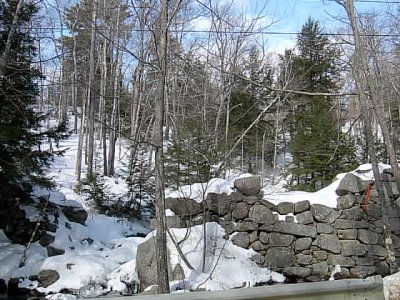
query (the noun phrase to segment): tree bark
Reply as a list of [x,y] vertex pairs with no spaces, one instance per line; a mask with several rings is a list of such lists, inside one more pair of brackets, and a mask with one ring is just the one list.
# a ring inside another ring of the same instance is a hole
[[385,244],[388,250],[388,260],[390,267],[392,273],[397,271],[391,239],[391,234],[389,221],[387,217],[386,207],[390,207],[390,202],[385,196],[380,174],[371,124],[368,107],[372,104],[383,134],[386,145],[391,165],[396,177],[396,182],[398,183],[398,168],[397,161],[392,162],[393,156],[391,160],[389,155],[394,155],[394,149],[390,139],[386,141],[389,136],[385,135],[384,130],[387,134],[387,125],[383,123],[386,121],[377,98],[375,91],[371,90],[371,78],[367,71],[368,69],[366,58],[361,39],[355,12],[353,0],[347,0],[344,2],[337,0],[338,3],[344,7],[350,23],[353,32],[355,53],[354,56],[354,65],[353,69],[357,91],[358,91],[361,113],[365,128],[365,133],[367,141],[374,177],[376,189],[381,202],[384,225]]
[[19,14],[23,5],[24,5],[24,0],[19,0],[16,9],[15,13],[13,17],[13,22],[12,22],[10,30],[8,34],[6,43],[5,48],[3,54],[0,58],[0,85],[1,87],[3,81],[2,80],[4,76],[5,68],[11,48],[11,43],[14,37],[14,35],[18,25]]
[[159,63],[159,80],[157,92],[157,98],[155,104],[155,116],[153,136],[153,143],[155,154],[155,183],[156,229],[156,253],[158,277],[158,290],[161,294],[170,292],[168,270],[168,255],[166,233],[165,206],[164,179],[163,135],[164,115],[165,97],[166,99],[167,57],[168,17],[168,0],[162,0],[161,5],[159,49],[158,53]]
[[[111,118],[110,126],[111,128],[109,143],[108,168],[108,176],[114,175],[115,171],[114,167],[115,157],[116,138],[117,124],[117,119],[119,91],[120,71],[120,61],[119,57],[120,57],[119,51],[117,46],[115,57],[115,66],[113,88],[113,102]],[[120,16],[120,6],[119,6],[117,15],[116,30],[116,40],[118,45],[119,34]]]
[[107,161],[107,145],[106,141],[107,133],[107,128],[106,124],[107,120],[106,115],[106,105],[107,83],[107,70],[108,66],[107,61],[108,39],[104,39],[103,43],[102,62],[101,80],[100,87],[100,106],[99,110],[100,120],[100,124],[101,128],[99,136],[101,142],[101,146],[103,151],[103,174],[106,175],[108,174]]
[[89,127],[88,138],[88,156],[87,154],[88,162],[88,175],[92,175],[94,167],[94,134],[95,112],[95,58],[95,48],[96,30],[97,8],[97,0],[94,0],[92,10],[91,38],[90,45],[89,71],[89,84],[88,89],[89,113],[89,118],[88,123]]

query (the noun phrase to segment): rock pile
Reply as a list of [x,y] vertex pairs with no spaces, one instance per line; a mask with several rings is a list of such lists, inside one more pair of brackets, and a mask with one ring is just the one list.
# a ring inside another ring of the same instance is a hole
[[[205,221],[217,221],[227,231],[227,236],[235,245],[255,251],[254,260],[258,264],[282,273],[294,282],[327,280],[335,270],[334,278],[363,278],[376,274],[386,275],[390,273],[387,239],[385,244],[384,225],[382,214],[382,206],[375,190],[372,188],[372,195],[367,206],[363,206],[363,197],[369,183],[352,174],[347,174],[342,180],[336,192],[339,197],[336,209],[319,204],[310,205],[309,200],[296,203],[283,202],[276,205],[263,199],[260,193],[260,180],[256,177],[243,178],[236,181],[234,185],[237,191],[229,195],[210,193],[202,204],[190,199],[166,199],[167,205],[176,215],[168,217],[168,226],[178,228],[200,224]],[[391,237],[396,256],[400,257],[400,224],[397,212],[400,212],[398,204],[392,199],[390,208],[385,208],[389,215],[393,230]],[[398,194],[394,182],[385,180],[385,193],[394,200]]]

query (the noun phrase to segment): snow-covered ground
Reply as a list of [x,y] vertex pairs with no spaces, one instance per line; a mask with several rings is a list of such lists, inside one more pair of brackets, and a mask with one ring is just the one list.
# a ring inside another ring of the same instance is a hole
[[[64,156],[55,158],[52,166],[47,173],[56,182],[56,189],[52,191],[38,189],[34,191],[35,195],[43,195],[50,194],[50,201],[59,204],[86,208],[90,212],[85,225],[69,222],[62,214],[58,220],[58,228],[52,246],[65,250],[63,255],[48,257],[46,250],[35,242],[28,250],[26,264],[23,268],[18,267],[25,248],[24,246],[12,244],[0,229],[0,278],[22,278],[20,286],[35,288],[44,293],[54,293],[49,299],[70,300],[75,296],[56,294],[62,291],[71,291],[78,295],[87,296],[96,296],[111,292],[128,293],[130,288],[124,283],[137,281],[136,266],[136,254],[138,245],[154,235],[153,231],[145,238],[137,237],[138,233],[146,234],[150,232],[143,223],[96,214],[79,194],[75,192],[76,178],[75,169],[78,135],[73,134],[69,139],[61,142],[59,147],[66,150]],[[182,245],[182,250],[196,270],[190,271],[181,260],[171,240],[167,243],[171,254],[171,264],[181,263],[185,274],[185,281],[171,282],[172,290],[193,289],[217,290],[245,286],[251,286],[258,282],[276,281],[283,282],[285,278],[281,275],[256,265],[250,258],[255,252],[234,246],[231,241],[223,239],[225,232],[217,223],[208,223],[207,228],[207,263],[202,274],[203,226],[192,227],[190,235]],[[263,188],[264,199],[276,203],[283,201],[295,202],[304,200],[329,206],[336,207],[336,197],[335,190],[344,174],[340,174],[331,185],[315,193],[295,192],[284,191],[281,184],[274,186],[267,186]],[[200,183],[182,187],[177,191],[167,190],[165,194],[169,197],[186,196],[201,202],[209,192],[230,194],[233,190],[233,183],[236,178],[251,175],[243,174],[223,179],[213,179],[207,183]],[[29,280],[29,276],[38,274],[39,270],[55,269],[61,278],[47,288],[37,287],[37,282]],[[106,179],[107,190],[116,197],[127,193],[128,187],[121,176]],[[370,165],[364,165],[352,173],[368,179],[372,176]],[[177,241],[183,239],[187,233],[187,229],[173,229],[172,233]],[[126,148],[122,147],[121,160],[117,162],[116,169],[122,169],[127,159]],[[32,221],[38,218],[38,212],[28,207],[26,211]]]

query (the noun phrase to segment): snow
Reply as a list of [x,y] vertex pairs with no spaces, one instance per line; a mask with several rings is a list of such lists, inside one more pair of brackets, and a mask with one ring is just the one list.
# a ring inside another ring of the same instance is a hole
[[[55,157],[52,167],[47,170],[48,175],[56,182],[56,189],[51,191],[36,187],[33,192],[34,196],[47,198],[52,202],[60,205],[84,208],[90,213],[86,225],[70,222],[62,213],[58,218],[58,228],[55,234],[55,241],[50,245],[66,253],[48,258],[46,250],[36,242],[27,250],[26,266],[20,268],[19,263],[26,247],[12,243],[0,229],[0,278],[6,279],[18,277],[23,279],[21,286],[36,288],[45,294],[56,293],[46,297],[52,300],[74,300],[77,296],[60,294],[60,290],[67,289],[81,296],[97,296],[112,292],[124,294],[132,292],[132,283],[138,281],[136,270],[136,254],[138,245],[155,235],[154,230],[144,238],[136,237],[137,233],[146,234],[150,232],[142,222],[106,216],[97,214],[76,191],[76,180],[75,169],[78,135],[74,134],[67,140],[60,142],[59,149],[66,149],[64,157]],[[206,256],[203,270],[203,225],[191,227],[189,237],[186,229],[170,229],[176,241],[181,241],[182,250],[195,270],[190,270],[184,263],[170,239],[168,241],[172,267],[179,263],[185,273],[185,280],[171,282],[171,289],[176,292],[201,289],[216,290],[253,286],[256,282],[284,282],[284,276],[259,266],[250,259],[256,253],[252,250],[247,250],[233,245],[231,241],[224,239],[225,231],[216,223],[206,223]],[[264,199],[276,204],[283,202],[295,202],[307,200],[312,204],[318,203],[336,208],[337,196],[334,192],[345,174],[339,174],[330,185],[315,193],[285,191],[281,180],[275,185],[265,186],[262,190]],[[166,190],[166,197],[182,198],[187,197],[200,202],[206,198],[208,193],[234,193],[234,181],[239,178],[251,176],[251,174],[232,174],[227,179],[215,178],[206,183],[199,183],[183,186],[178,191]],[[117,199],[129,190],[123,178],[123,171],[119,171],[115,177],[105,177],[105,185],[108,193]],[[37,282],[30,281],[28,277],[46,269],[56,270],[61,278],[46,288],[37,286]],[[371,166],[366,164],[353,171],[355,175],[366,180],[372,180]],[[30,206],[21,206],[32,221],[37,221],[40,217],[40,211]],[[127,145],[122,144],[121,158],[116,165],[117,170],[123,170],[127,158],[126,154]],[[166,214],[171,216],[174,212],[167,210]],[[380,170],[389,167],[382,164]]]
[[170,239],[168,239],[168,246],[172,267],[179,263],[183,269],[185,274],[185,280],[182,281],[172,282],[171,289],[174,290],[180,289],[193,290],[203,289],[208,290],[219,290],[235,288],[246,286],[253,286],[258,282],[282,282],[286,279],[283,275],[271,271],[266,268],[261,268],[249,258],[253,255],[257,253],[253,250],[247,250],[233,245],[231,241],[223,239],[225,232],[219,224],[215,223],[207,223],[206,228],[206,255],[204,272],[201,272],[203,263],[203,225],[195,226],[191,228],[191,233],[188,238],[184,240],[187,232],[187,228],[179,229],[172,229],[172,234],[177,241],[185,240],[181,245],[182,250],[188,260],[195,270],[190,270],[181,259],[178,252]]
[[194,183],[196,184],[182,186],[179,190],[175,190],[167,189],[165,193],[165,198],[189,198],[194,200],[199,203],[203,201],[207,197],[208,193],[215,193],[220,194],[225,193],[229,195],[234,191],[234,182],[236,179],[248,177],[253,175],[248,173],[244,173],[246,174],[234,175],[227,179],[215,178],[206,183]]

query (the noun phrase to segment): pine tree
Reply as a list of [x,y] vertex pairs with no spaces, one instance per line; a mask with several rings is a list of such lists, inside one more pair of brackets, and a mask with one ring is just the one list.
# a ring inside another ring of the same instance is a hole
[[[229,139],[231,143],[229,147],[233,145],[244,131],[248,128],[258,116],[262,108],[267,105],[271,98],[271,92],[265,88],[272,85],[272,69],[267,63],[263,61],[259,48],[255,45],[251,45],[249,51],[248,56],[241,72],[244,79],[238,81],[232,90],[230,101],[231,112],[230,113],[230,135]],[[261,164],[259,161],[262,151],[262,138],[264,134],[268,136],[272,134],[272,125],[262,120],[249,130],[243,140],[242,147],[235,150],[235,154],[239,156],[243,155],[242,160],[245,163],[247,172],[254,172],[259,171]]]
[[[339,172],[348,170],[356,162],[353,148],[340,131],[340,127],[334,113],[332,97],[322,96],[297,96],[292,99],[295,105],[293,122],[291,128],[291,139],[290,146],[293,157],[293,166],[290,171],[293,176],[293,184],[306,190],[313,190],[323,187]],[[334,92],[338,90],[339,86],[340,65],[339,60],[340,53],[337,47],[334,47],[327,37],[323,35],[318,21],[309,19],[303,27],[298,37],[298,55],[291,53],[291,67],[295,85],[302,90],[310,92]]]
[[[11,45],[7,58],[2,66],[3,74],[0,80],[0,184],[3,194],[9,190],[16,189],[27,194],[32,184],[50,185],[50,181],[46,179],[43,173],[43,167],[47,165],[52,155],[51,151],[42,151],[41,144],[44,139],[54,139],[58,141],[62,136],[62,132],[65,132],[65,122],[56,128],[43,132],[39,129],[40,123],[45,117],[34,110],[34,106],[38,92],[36,81],[41,76],[39,71],[33,66],[32,62],[35,52],[34,40],[28,30],[30,21],[37,11],[35,4],[29,1],[22,6],[19,12],[16,30],[10,39]],[[19,1],[6,0],[0,2],[0,54],[4,56],[6,45],[16,10]]]

